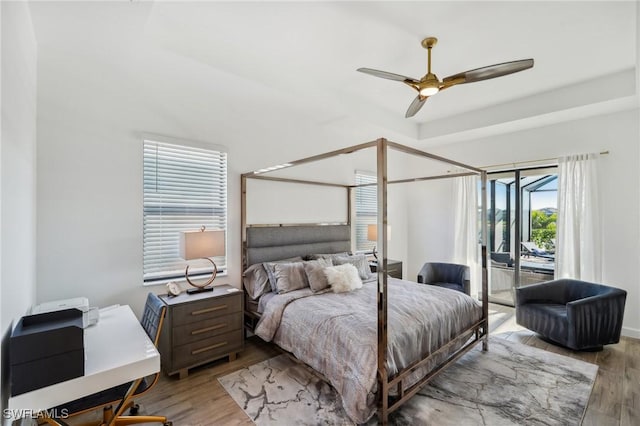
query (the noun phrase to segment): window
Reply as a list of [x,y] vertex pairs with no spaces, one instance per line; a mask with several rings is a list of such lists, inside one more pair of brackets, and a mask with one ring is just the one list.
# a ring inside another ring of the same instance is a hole
[[[203,225],[210,230],[226,230],[227,206],[227,156],[226,152],[196,146],[145,140],[143,160],[143,269],[145,282],[184,277],[184,270],[187,263],[179,255],[179,236],[181,231],[200,229]],[[212,269],[210,263],[202,260],[195,260],[189,262],[194,273],[209,273]],[[213,258],[220,272],[226,269],[226,256]]]
[[[377,242],[367,240],[367,225],[377,223],[377,185],[369,185],[371,186],[355,187],[355,210],[356,216],[355,220],[356,234],[356,251],[371,251]],[[375,175],[371,173],[361,172],[356,172],[356,185],[376,183],[377,179]]]

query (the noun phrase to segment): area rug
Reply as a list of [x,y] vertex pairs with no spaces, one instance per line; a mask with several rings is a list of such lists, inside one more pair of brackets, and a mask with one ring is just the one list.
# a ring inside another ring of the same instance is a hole
[[[488,352],[482,352],[479,344],[419,391],[414,397],[390,416],[389,423],[395,425],[511,425],[515,424],[538,425],[580,425],[599,368],[595,365],[532,347],[498,338],[491,338]],[[331,386],[319,379],[305,368],[283,354],[219,378],[220,383],[234,400],[257,425],[353,425],[343,410],[339,396]],[[377,424],[375,415],[368,424]]]

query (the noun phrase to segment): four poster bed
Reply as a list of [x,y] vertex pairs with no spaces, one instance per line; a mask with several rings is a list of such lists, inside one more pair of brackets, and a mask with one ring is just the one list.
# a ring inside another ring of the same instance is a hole
[[[362,424],[377,412],[381,424],[386,424],[390,413],[397,409],[433,377],[481,341],[484,351],[488,349],[488,302],[485,237],[486,233],[485,171],[383,139],[374,141],[288,163],[286,165],[243,174],[241,178],[242,198],[242,251],[245,291],[245,327],[265,340],[274,342],[287,353],[308,366],[337,390],[341,397],[345,411],[354,422]],[[388,277],[387,269],[387,185],[467,175],[479,175],[482,181],[482,306],[464,293]],[[346,253],[351,251],[351,207],[352,191],[356,186],[269,176],[270,172],[369,148],[376,148],[377,186],[378,272],[370,276],[360,268],[363,287],[353,291],[335,293],[329,288],[314,288],[314,284],[296,285],[290,274],[284,281],[289,286],[284,292],[271,287],[276,275],[287,268],[300,269],[304,258],[310,256],[359,265],[355,256],[345,261]],[[348,201],[346,223],[309,225],[291,224],[247,224],[247,179],[258,179],[312,185],[326,185],[345,188]],[[389,149],[455,166],[465,171],[443,175],[389,181],[387,171],[387,153]]]

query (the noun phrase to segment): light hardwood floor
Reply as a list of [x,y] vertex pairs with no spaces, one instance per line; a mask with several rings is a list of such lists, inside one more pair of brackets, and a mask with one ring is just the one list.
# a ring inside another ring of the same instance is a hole
[[[490,326],[491,334],[599,365],[599,371],[587,409],[583,424],[587,426],[606,426],[610,425],[631,426],[640,425],[640,340],[623,338],[619,344],[606,346],[602,352],[575,352],[544,342],[529,331],[515,324],[514,309],[498,305],[490,305]],[[225,359],[191,370],[189,376],[182,380],[172,377],[162,376],[151,392],[138,399],[143,413],[165,415],[177,426],[246,425],[252,425],[251,421],[228,395],[217,381],[218,377],[277,355],[277,349],[255,337],[247,340],[244,351],[240,353],[235,361],[229,362]]]

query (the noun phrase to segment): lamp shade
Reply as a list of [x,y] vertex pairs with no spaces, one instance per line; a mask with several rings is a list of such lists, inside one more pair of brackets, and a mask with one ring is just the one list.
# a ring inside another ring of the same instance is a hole
[[377,241],[377,225],[375,224],[369,224],[367,227],[367,239],[370,241]]
[[[370,241],[377,241],[378,236],[377,235],[377,224],[371,224],[367,225],[367,239]],[[390,225],[387,225],[387,239],[391,239],[391,229]]]
[[189,231],[180,232],[180,255],[183,259],[188,260],[200,258],[206,258],[225,255],[225,231],[221,230],[208,230]]

